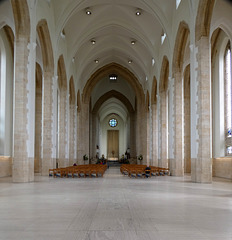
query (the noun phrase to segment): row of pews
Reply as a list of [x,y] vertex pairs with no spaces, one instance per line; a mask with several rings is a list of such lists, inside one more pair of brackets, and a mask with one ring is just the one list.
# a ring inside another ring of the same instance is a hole
[[86,178],[87,177],[103,177],[104,174],[108,166],[104,165],[89,164],[87,165],[69,166],[70,167],[61,168],[49,169],[49,176],[51,177],[53,176],[54,178],[59,177],[61,178],[66,177],[66,178],[70,177],[74,178],[75,177],[81,178],[82,177]]
[[134,177],[135,178],[139,177],[146,178],[144,177],[159,176],[170,175],[170,173],[169,168],[164,168],[152,166],[151,165],[149,170],[146,170],[147,166],[148,165],[143,165],[129,164],[131,165],[126,164],[122,164],[120,168],[120,170],[122,174],[130,177],[130,178]]

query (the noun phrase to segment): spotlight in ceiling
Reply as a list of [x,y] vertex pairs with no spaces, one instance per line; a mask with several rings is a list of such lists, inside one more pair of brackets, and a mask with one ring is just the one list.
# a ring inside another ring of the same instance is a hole
[[93,61],[97,64],[99,63],[99,60],[97,59]]
[[135,40],[131,40],[131,44],[134,45],[135,45],[136,41]]
[[96,44],[96,40],[95,39],[91,39],[91,41],[92,45]]
[[63,29],[60,34],[61,34],[61,36],[64,40],[65,38],[65,33],[64,29]]
[[86,15],[91,15],[92,13],[90,9],[88,8],[85,9]]
[[136,13],[135,11],[136,16],[140,16],[142,14],[142,10],[138,8],[137,10],[136,8]]
[[132,62],[132,60],[128,60],[128,63],[131,64]]
[[156,59],[152,58],[152,66],[156,65],[155,64],[155,60]]

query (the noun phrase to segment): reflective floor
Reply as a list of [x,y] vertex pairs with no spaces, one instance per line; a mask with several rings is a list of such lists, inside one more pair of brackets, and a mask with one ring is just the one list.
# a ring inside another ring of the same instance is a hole
[[36,181],[32,183],[13,184],[11,178],[0,178],[0,239],[34,240],[32,239],[51,240],[69,239],[76,240],[150,240],[163,239],[192,240],[218,240],[232,240],[232,182],[216,178],[212,184],[196,184],[190,182],[190,175],[183,178],[164,176],[154,177],[150,179],[132,179],[121,175],[119,168],[109,168],[103,178],[69,179],[55,179],[51,177],[36,177]]

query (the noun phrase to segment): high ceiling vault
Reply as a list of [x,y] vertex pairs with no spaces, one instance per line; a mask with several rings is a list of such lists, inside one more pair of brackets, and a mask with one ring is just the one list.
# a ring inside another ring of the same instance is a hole
[[[146,82],[147,74],[151,72],[152,67],[152,59],[157,60],[161,43],[161,37],[162,33],[171,34],[171,23],[176,4],[176,0],[64,0],[55,0],[51,2],[54,8],[55,16],[55,20],[57,24],[57,36],[59,35],[61,40],[62,31],[65,36],[66,45],[68,46],[67,52],[67,56],[73,59],[78,79],[83,87],[88,79],[96,70],[105,65],[114,62],[119,64],[129,69],[138,79],[142,85]],[[140,11],[140,15],[136,15],[136,11]],[[87,9],[92,14],[86,14]],[[166,41],[169,41],[167,36]]]

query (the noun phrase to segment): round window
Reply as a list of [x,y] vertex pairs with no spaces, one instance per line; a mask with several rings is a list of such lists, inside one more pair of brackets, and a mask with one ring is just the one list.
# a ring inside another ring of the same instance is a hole
[[114,119],[110,119],[109,121],[109,125],[112,127],[116,127],[118,123],[116,119],[112,118]]

